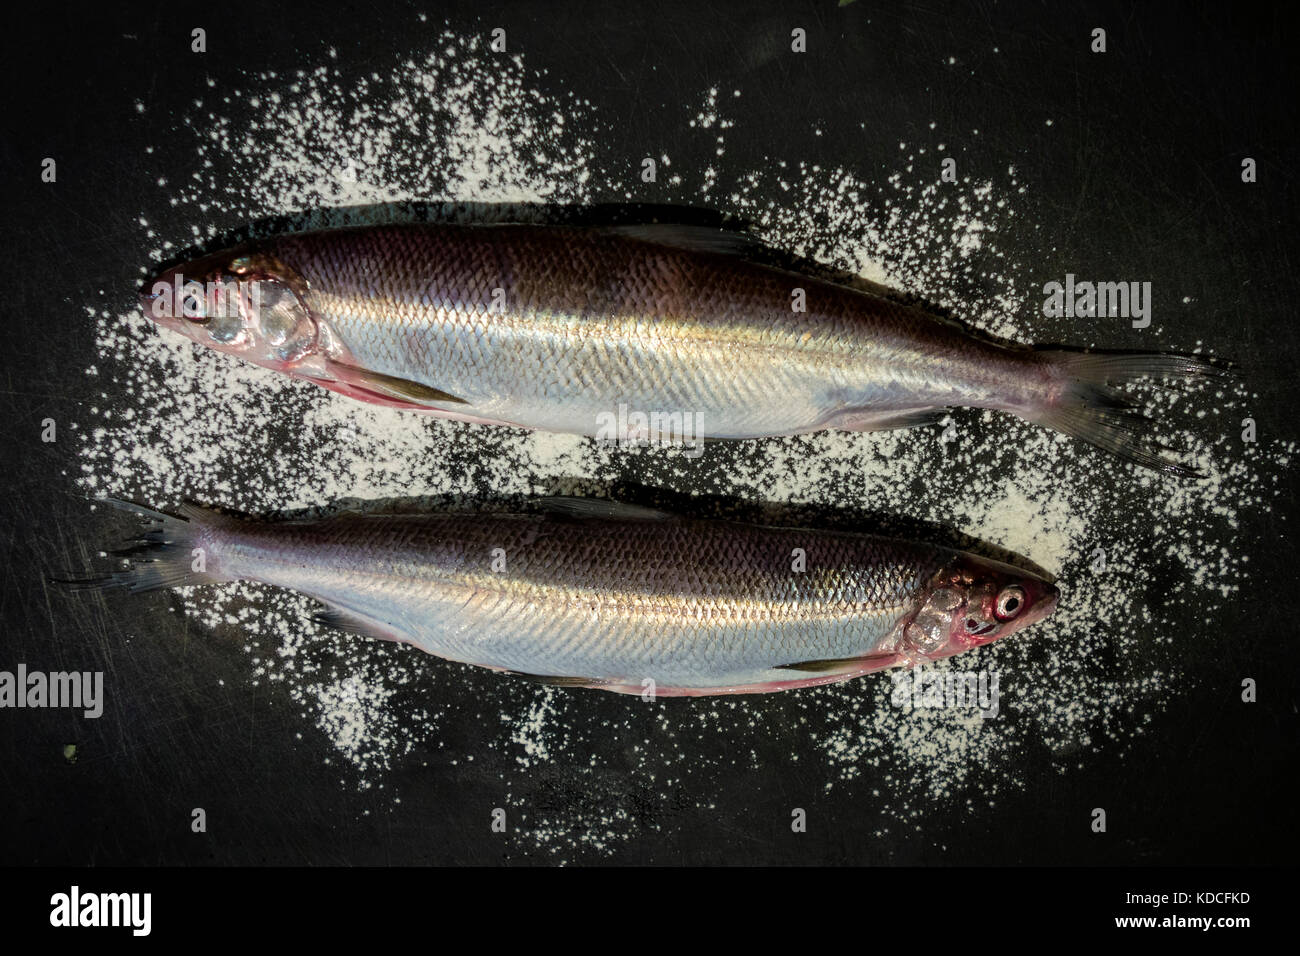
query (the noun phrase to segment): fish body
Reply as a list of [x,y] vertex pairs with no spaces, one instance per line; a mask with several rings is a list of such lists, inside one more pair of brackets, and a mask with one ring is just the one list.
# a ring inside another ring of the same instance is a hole
[[[1044,577],[962,552],[868,535],[763,526],[692,518],[580,499],[555,499],[536,512],[515,514],[343,515],[323,520],[268,523],[241,521],[187,505],[180,518],[146,511],[161,524],[148,536],[146,560],[93,584],[136,590],[234,580],[255,580],[308,594],[328,606],[322,620],[362,634],[410,643],[433,655],[568,686],[685,696],[772,691],[837,681],[885,668],[943,658],[990,642],[1052,613],[1058,590]],[[203,554],[202,572],[194,571],[194,553]]]
[[[360,399],[466,420],[622,440],[740,439],[806,433],[828,428],[874,430],[933,422],[953,406],[997,409],[1064,430],[1152,467],[1182,470],[1146,447],[1126,401],[1107,386],[1143,376],[1197,376],[1212,370],[1204,361],[1176,356],[1086,354],[1003,345],[885,297],[762,264],[743,254],[744,242],[718,230],[669,226],[596,228],[572,226],[411,224],[338,229],[268,238],[164,271],[143,292],[145,315],[196,341]],[[202,304],[186,310],[183,288],[193,282]]]

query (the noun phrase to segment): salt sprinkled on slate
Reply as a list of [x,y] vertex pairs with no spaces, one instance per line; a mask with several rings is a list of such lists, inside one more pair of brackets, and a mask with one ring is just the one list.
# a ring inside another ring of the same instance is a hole
[[[1274,444],[1243,451],[1236,430],[1251,397],[1241,385],[1207,386],[1157,400],[1158,438],[1186,448],[1208,481],[1180,482],[1133,469],[1066,437],[994,413],[955,413],[939,428],[882,434],[831,433],[732,445],[699,458],[606,449],[584,439],[459,424],[363,405],[156,332],[123,290],[116,310],[91,311],[100,360],[86,374],[114,384],[87,412],[81,481],[86,491],[169,506],[189,497],[252,512],[323,506],[340,499],[452,494],[510,496],[550,493],[567,476],[615,481],[622,455],[639,454],[645,482],[766,504],[849,507],[946,525],[1018,553],[1061,576],[1063,598],[1055,617],[1010,639],[937,665],[936,670],[997,671],[1002,695],[1000,715],[892,704],[889,674],[775,696],[594,704],[593,695],[542,688],[434,660],[412,649],[349,637],[311,623],[312,600],[244,582],[179,592],[185,611],[220,638],[243,642],[250,680],[277,686],[334,745],[344,787],[383,788],[393,767],[439,750],[452,766],[493,750],[506,757],[501,792],[526,801],[530,774],[557,765],[583,794],[582,812],[520,806],[510,840],[559,859],[615,853],[619,844],[658,829],[665,811],[714,809],[706,796],[720,775],[801,769],[831,789],[852,786],[888,827],[919,827],[931,814],[984,805],[1021,786],[1020,757],[1046,747],[1062,775],[1103,749],[1120,753],[1183,684],[1176,650],[1172,635],[1180,601],[1208,616],[1234,593],[1249,557],[1231,546],[1241,511],[1267,508],[1295,449]],[[299,227],[374,220],[369,204],[404,202],[585,203],[626,195],[626,157],[603,154],[601,132],[612,121],[586,100],[544,93],[523,59],[485,55],[479,39],[446,32],[430,54],[358,77],[334,67],[249,77],[241,90],[212,83],[209,98],[165,134],[192,136],[196,171],[187,182],[159,181],[158,203],[187,228],[163,234],[149,226],[157,211],[142,211],[141,267],[263,217],[289,215]],[[828,169],[780,156],[722,159],[734,93],[709,89],[682,112],[683,137],[704,136],[714,162],[696,171],[660,157],[672,201],[711,206],[744,218],[772,245],[924,299],[996,335],[1093,344],[1043,318],[1023,268],[998,245],[1002,233],[1032,227],[1016,219],[1017,198],[1028,189],[1011,168],[995,180],[939,189],[904,142],[891,169]],[[458,710],[491,714],[475,739],[448,741],[438,732],[445,715]],[[787,740],[785,768],[745,742]],[[728,739],[722,760],[700,753],[698,738]],[[1193,343],[1147,337],[1141,348],[1187,349]],[[1115,508],[1116,486],[1129,486],[1138,507]],[[1173,584],[1155,579],[1170,563],[1184,572]]]

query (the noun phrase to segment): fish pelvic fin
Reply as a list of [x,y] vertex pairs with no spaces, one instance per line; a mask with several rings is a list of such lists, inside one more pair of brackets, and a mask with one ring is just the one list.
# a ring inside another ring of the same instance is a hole
[[126,547],[109,552],[130,564],[106,575],[85,578],[51,579],[50,583],[74,590],[124,590],[136,592],[197,585],[225,579],[216,574],[215,558],[199,540],[201,533],[206,529],[227,523],[230,519],[214,511],[191,504],[182,505],[174,515],[117,499],[105,498],[99,502],[147,519],[151,524],[143,533],[128,542]]
[[1088,442],[1137,465],[1180,478],[1202,478],[1201,472],[1166,456],[1174,450],[1155,441],[1151,435],[1155,422],[1143,412],[1140,403],[1121,389],[1143,379],[1162,386],[1172,380],[1182,383],[1231,377],[1234,373],[1232,367],[1193,356],[1136,353],[1106,354],[1055,351],[1043,353],[1061,370],[1067,385],[1054,402],[1031,413],[1022,413],[1027,419]]

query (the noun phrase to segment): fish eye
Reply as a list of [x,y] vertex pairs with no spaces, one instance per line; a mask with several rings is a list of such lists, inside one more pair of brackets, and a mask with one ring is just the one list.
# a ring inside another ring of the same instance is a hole
[[1018,615],[1023,609],[1026,603],[1026,595],[1024,589],[1016,585],[1010,585],[1002,590],[997,597],[995,607],[995,613],[999,620],[1008,620]]

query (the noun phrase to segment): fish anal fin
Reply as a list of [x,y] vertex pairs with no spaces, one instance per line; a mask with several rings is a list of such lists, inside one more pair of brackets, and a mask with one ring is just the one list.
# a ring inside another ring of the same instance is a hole
[[841,411],[828,421],[828,427],[842,430],[866,432],[921,427],[938,423],[950,413],[947,408],[930,408],[881,410],[866,408],[854,408]]
[[315,612],[312,616],[313,623],[369,638],[384,640],[400,640],[391,627],[367,616],[336,607],[328,606]]

